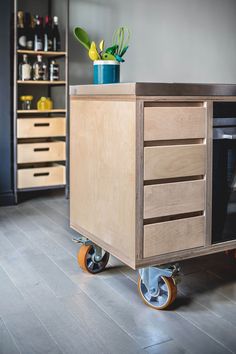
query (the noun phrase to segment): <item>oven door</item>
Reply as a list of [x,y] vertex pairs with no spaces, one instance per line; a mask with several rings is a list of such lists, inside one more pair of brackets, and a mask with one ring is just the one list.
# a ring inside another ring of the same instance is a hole
[[212,242],[215,243],[236,239],[236,127],[221,127],[212,129],[214,133],[213,148],[213,187],[212,210]]

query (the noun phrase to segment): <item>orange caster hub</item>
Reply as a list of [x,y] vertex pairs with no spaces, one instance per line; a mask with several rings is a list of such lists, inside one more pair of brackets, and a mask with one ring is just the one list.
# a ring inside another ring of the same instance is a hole
[[166,309],[173,303],[176,298],[177,294],[177,288],[173,279],[170,277],[161,276],[160,278],[159,285],[159,290],[157,294],[153,294],[147,289],[140,276],[139,275],[138,283],[138,287],[139,293],[144,303],[150,307],[157,310],[162,310]]
[[82,245],[77,255],[78,263],[79,265],[83,270],[92,274],[96,274],[104,270],[108,262],[109,258],[109,253],[107,252],[104,253],[103,256],[98,259],[96,257],[95,247],[92,245]]

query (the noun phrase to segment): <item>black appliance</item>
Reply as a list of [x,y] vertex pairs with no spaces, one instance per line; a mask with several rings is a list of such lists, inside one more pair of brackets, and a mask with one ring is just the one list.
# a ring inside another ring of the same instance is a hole
[[212,210],[212,242],[217,243],[226,241],[236,239],[236,118],[214,118],[213,123],[213,187]]

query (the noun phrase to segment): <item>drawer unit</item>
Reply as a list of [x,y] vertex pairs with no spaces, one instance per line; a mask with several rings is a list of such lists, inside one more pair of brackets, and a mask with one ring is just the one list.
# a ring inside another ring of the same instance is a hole
[[17,137],[20,138],[29,138],[50,137],[64,137],[66,134],[66,119],[64,118],[24,118],[20,119],[17,119]]
[[[103,99],[95,94],[88,99],[86,95],[72,98],[71,112],[70,169],[71,212],[70,219],[72,228],[134,268],[163,264],[202,254],[211,246],[211,232],[208,220],[211,216],[209,200],[211,196],[211,170],[208,163],[212,156],[211,124],[212,116],[212,105],[207,98],[191,97],[165,97],[163,92],[163,96],[156,97],[121,98],[115,94]],[[102,215],[110,215],[104,219]],[[101,90],[96,85],[95,90]],[[114,86],[117,91],[120,86]]]
[[160,217],[164,216],[181,214],[199,211],[203,211],[205,208],[205,180],[197,180],[195,181],[189,181],[174,183],[167,183],[163,184],[151,185],[144,186],[144,219]]
[[144,245],[143,254],[144,258],[151,257],[173,252],[190,249],[198,247],[204,246],[205,232],[205,216],[197,216],[188,218],[169,221],[146,225],[144,227]]
[[205,174],[206,146],[203,144],[190,144],[186,145],[179,145],[147,147],[144,148],[144,180],[166,179],[169,178],[182,177],[203,175]]
[[17,153],[18,157],[17,159],[18,163],[32,163],[39,162],[60,161],[64,161],[66,158],[66,153],[65,142],[45,142],[43,143],[32,143],[18,144],[17,149]]
[[46,167],[30,168],[22,169],[18,169],[17,178],[18,182],[17,183],[19,189],[28,188],[42,187],[46,186],[63,185],[65,184],[65,166],[59,165],[53,165],[55,166]]
[[159,107],[144,107],[144,141],[167,140],[188,139],[205,138],[206,134],[206,108],[202,106],[203,107],[188,107],[163,106]]

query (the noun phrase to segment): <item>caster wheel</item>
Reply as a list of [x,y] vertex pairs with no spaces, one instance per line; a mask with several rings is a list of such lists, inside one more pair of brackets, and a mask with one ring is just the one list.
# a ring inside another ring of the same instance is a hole
[[96,274],[104,270],[108,262],[109,258],[109,253],[107,252],[103,255],[102,259],[98,261],[95,260],[95,250],[93,246],[91,245],[82,245],[78,253],[77,257],[79,265],[83,270],[88,272],[92,274]]
[[152,295],[150,291],[148,290],[144,284],[141,279],[141,277],[139,277],[138,282],[138,289],[141,297],[145,304],[152,308],[153,308],[157,310],[161,310],[165,309],[173,303],[176,298],[177,292],[177,288],[175,284],[173,279],[169,277],[162,276],[159,285],[160,289],[157,295]]

